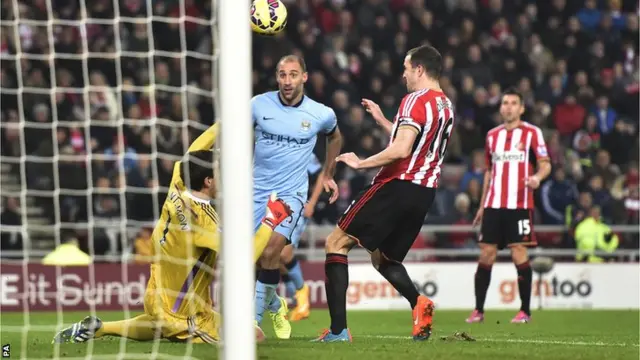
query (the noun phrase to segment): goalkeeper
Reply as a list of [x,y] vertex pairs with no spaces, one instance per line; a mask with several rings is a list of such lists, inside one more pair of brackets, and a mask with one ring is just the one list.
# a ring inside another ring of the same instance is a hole
[[[59,332],[54,338],[53,342],[81,342],[104,336],[119,336],[141,341],[163,338],[173,341],[190,341],[196,343],[216,343],[219,339],[220,314],[214,311],[209,287],[214,277],[213,269],[220,249],[219,218],[211,202],[216,195],[216,187],[214,179],[212,147],[218,132],[218,125],[213,125],[192,143],[184,160],[175,164],[169,192],[162,209],[162,213],[152,235],[154,247],[154,259],[150,271],[150,276],[144,298],[144,314],[123,321],[103,322],[97,317],[89,316],[80,322]],[[255,236],[255,261],[261,255],[275,227],[291,215],[291,209],[282,201],[271,196],[266,205],[266,214]],[[262,339],[265,335],[256,327],[257,336]]]

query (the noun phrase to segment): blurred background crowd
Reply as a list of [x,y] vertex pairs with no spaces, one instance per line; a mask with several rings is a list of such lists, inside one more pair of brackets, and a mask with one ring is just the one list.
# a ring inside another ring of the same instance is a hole
[[[362,97],[378,102],[388,118],[392,118],[406,89],[401,79],[402,63],[407,49],[427,43],[439,49],[445,59],[441,86],[455,105],[457,123],[449,146],[440,189],[426,224],[469,225],[480,203],[484,166],[483,154],[485,132],[500,123],[498,112],[501,91],[513,86],[523,94],[527,108],[525,119],[543,129],[553,166],[552,175],[536,194],[536,221],[543,224],[566,225],[567,232],[539,236],[539,242],[548,247],[575,247],[570,231],[597,208],[605,225],[637,224],[640,208],[638,164],[639,138],[638,1],[628,0],[284,0],[289,10],[288,27],[283,35],[272,38],[253,38],[253,93],[275,89],[274,66],[282,55],[294,52],[306,58],[309,74],[307,95],[334,108],[345,139],[344,149],[364,157],[375,153],[387,144],[387,138],[359,105]],[[149,6],[142,0],[124,0],[116,10],[112,0],[85,0],[89,22],[81,22],[79,0],[52,0],[52,14],[45,0],[7,1],[2,0],[0,38],[2,125],[1,143],[3,196],[25,186],[30,192],[26,204],[11,196],[3,200],[2,224],[89,224],[91,228],[63,225],[62,239],[76,238],[97,253],[118,253],[123,245],[119,226],[123,217],[141,240],[150,232],[138,222],[154,222],[170,179],[172,164],[186,149],[190,141],[215,120],[216,86],[210,1],[153,0]],[[340,167],[337,176],[341,199],[332,206],[322,198],[312,218],[318,224],[331,224],[376,172],[354,172]],[[475,247],[475,232],[432,234],[419,239],[415,247]],[[20,234],[2,233],[2,249],[20,248]],[[637,234],[620,234],[619,248],[638,248]],[[50,247],[51,231],[39,234],[34,230],[33,238]],[[324,160],[323,138],[315,151]],[[62,20],[47,28],[50,17]],[[182,14],[190,17],[183,23],[177,18]],[[110,21],[118,14],[120,23]]]

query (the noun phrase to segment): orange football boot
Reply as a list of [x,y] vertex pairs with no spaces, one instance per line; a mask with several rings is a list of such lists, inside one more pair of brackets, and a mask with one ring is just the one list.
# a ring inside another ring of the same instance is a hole
[[310,312],[310,308],[309,287],[305,284],[300,290],[296,291],[295,297],[296,299],[296,307],[290,312],[289,319],[292,321],[297,321],[309,318]]
[[432,325],[434,310],[435,307],[433,301],[426,297],[427,296],[420,295],[416,305],[413,310],[413,339],[419,341],[428,340],[432,332]]

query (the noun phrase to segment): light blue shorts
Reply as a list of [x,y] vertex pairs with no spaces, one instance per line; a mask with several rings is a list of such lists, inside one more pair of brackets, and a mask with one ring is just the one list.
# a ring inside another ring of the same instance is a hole
[[301,216],[297,226],[295,228],[291,238],[291,242],[294,247],[297,248],[300,242],[301,237],[305,230],[308,223],[309,219],[303,216]]
[[[305,198],[298,196],[279,195],[278,197],[287,203],[290,207],[292,211],[292,215],[275,228],[275,232],[276,232],[284,236],[291,245],[297,247],[306,224],[306,220],[303,215],[304,207],[306,200]],[[257,231],[260,226],[262,220],[266,214],[266,210],[268,195],[263,196],[254,197],[254,232]]]

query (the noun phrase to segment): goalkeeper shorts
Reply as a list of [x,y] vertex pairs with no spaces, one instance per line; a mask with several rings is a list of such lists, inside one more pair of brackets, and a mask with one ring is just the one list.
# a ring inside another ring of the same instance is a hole
[[219,341],[219,335],[220,315],[212,310],[211,312],[187,317],[183,317],[173,314],[165,313],[160,322],[162,335],[165,338],[171,341],[180,342],[205,343],[214,344]]
[[185,316],[167,311],[156,311],[148,315],[152,316],[153,326],[160,331],[163,338],[173,342],[180,342],[203,343],[215,344],[219,341],[220,314],[212,310],[212,311],[189,316]]

